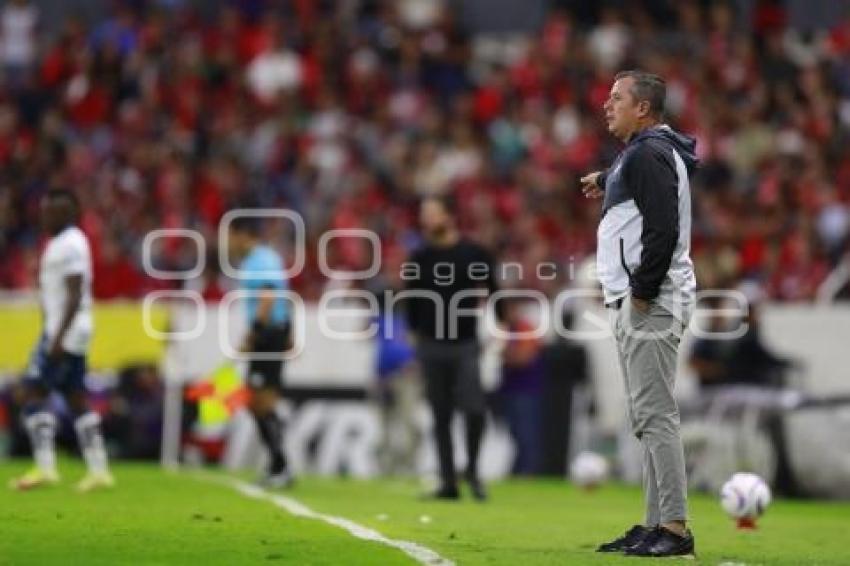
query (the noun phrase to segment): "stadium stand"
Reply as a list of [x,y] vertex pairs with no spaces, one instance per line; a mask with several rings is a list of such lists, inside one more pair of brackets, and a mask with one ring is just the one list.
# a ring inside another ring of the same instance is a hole
[[[164,284],[142,274],[140,255],[142,237],[153,228],[195,228],[214,242],[218,220],[233,204],[291,207],[305,217],[311,244],[328,228],[370,228],[381,236],[385,258],[400,257],[417,242],[414,207],[420,194],[456,192],[464,229],[496,250],[501,261],[571,263],[592,254],[599,204],[582,199],[576,182],[581,173],[608,163],[617,150],[598,117],[615,71],[639,66],[669,78],[669,123],[698,137],[702,171],[694,185],[694,256],[702,287],[733,288],[743,279],[759,280],[772,300],[810,301],[848,248],[850,204],[850,19],[836,22],[828,32],[810,33],[795,28],[795,12],[765,1],[743,19],[734,4],[681,2],[659,14],[651,1],[624,11],[614,8],[550,11],[538,35],[476,36],[436,2],[209,2],[199,12],[190,1],[116,3],[106,17],[67,21],[60,29],[40,28],[37,2],[7,2],[0,16],[2,80],[0,104],[0,289],[33,289],[38,249],[37,199],[50,187],[71,186],[85,203],[84,228],[94,245],[96,298],[137,297]],[[193,249],[176,239],[159,248],[155,263],[165,269],[193,264]],[[318,296],[324,283],[312,257],[293,286],[307,298]],[[361,246],[338,241],[336,266],[355,268],[369,262]],[[555,293],[566,281],[525,280],[521,285]]]

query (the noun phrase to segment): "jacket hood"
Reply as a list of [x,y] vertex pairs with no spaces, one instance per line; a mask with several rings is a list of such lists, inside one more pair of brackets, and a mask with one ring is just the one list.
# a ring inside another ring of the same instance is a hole
[[642,140],[654,138],[660,138],[671,144],[684,162],[689,173],[692,172],[698,163],[698,159],[695,154],[696,144],[695,138],[672,130],[668,125],[664,124],[656,127],[647,128],[637,134],[629,141],[629,145],[636,143]]

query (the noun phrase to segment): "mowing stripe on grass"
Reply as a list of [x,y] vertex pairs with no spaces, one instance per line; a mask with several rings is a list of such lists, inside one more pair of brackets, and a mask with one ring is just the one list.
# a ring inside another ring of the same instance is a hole
[[198,479],[211,480],[229,485],[245,496],[256,499],[263,499],[269,501],[295,516],[318,520],[343,529],[353,536],[360,539],[377,542],[400,550],[421,564],[432,566],[454,566],[454,562],[443,557],[431,549],[410,541],[391,539],[375,530],[344,518],[317,512],[300,502],[290,497],[272,493],[257,486],[240,480],[211,476],[205,474]]

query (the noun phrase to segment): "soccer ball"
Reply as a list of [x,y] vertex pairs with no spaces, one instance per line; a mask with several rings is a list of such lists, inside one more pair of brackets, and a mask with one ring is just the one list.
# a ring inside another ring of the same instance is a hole
[[609,466],[607,460],[602,456],[596,453],[588,451],[585,451],[578,454],[572,463],[570,470],[570,476],[573,482],[580,487],[587,489],[591,489],[605,482],[608,476],[609,470]]
[[[760,476],[750,473],[736,473],[722,486],[720,494],[722,508],[732,517],[739,520],[744,520],[750,523],[763,514],[771,501],[771,492],[769,486]],[[740,522],[741,526],[747,526]]]

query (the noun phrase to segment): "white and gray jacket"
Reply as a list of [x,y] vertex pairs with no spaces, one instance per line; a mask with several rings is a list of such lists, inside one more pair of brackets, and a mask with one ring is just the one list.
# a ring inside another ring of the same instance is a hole
[[600,176],[597,182],[605,191],[602,217],[598,230],[597,271],[605,296],[605,303],[609,304],[628,295],[657,302],[683,321],[695,299],[696,283],[690,253],[691,231],[691,205],[689,177],[697,163],[694,139],[674,131],[666,124],[646,129],[634,135],[609,169]]

